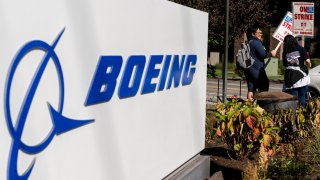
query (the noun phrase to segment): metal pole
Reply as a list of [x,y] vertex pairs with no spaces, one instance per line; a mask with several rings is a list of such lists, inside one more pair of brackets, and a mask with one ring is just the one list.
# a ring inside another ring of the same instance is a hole
[[220,98],[220,90],[219,92],[220,86],[220,82],[218,77],[218,91],[217,98],[217,102],[219,102]]
[[241,100],[241,94],[242,88],[241,83],[242,85],[242,80],[240,78],[240,90],[239,97]]
[[225,22],[226,20],[225,33],[225,56],[223,66],[223,102],[225,102],[227,101],[226,97],[227,91],[227,71],[228,55],[228,47],[229,31],[229,0],[226,0],[226,17]]
[[305,47],[305,36],[304,35],[300,37],[302,38],[301,41],[301,46],[304,47]]

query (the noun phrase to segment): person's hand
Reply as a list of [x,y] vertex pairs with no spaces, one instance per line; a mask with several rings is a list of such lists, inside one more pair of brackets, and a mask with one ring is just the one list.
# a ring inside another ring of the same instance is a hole
[[311,68],[311,64],[312,66],[310,59],[308,59],[307,58],[306,63],[309,68]]
[[276,55],[276,50],[272,50],[271,53],[272,57],[275,57]]
[[247,98],[249,102],[254,102],[253,93],[254,92],[248,92],[247,94]]

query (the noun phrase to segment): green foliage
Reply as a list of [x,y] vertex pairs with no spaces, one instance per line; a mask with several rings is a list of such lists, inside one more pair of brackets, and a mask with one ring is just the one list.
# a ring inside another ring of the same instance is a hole
[[216,134],[224,140],[228,146],[236,155],[238,159],[242,159],[251,155],[258,150],[261,144],[272,153],[275,152],[276,146],[280,139],[278,135],[279,128],[274,126],[272,121],[265,111],[256,105],[246,102],[238,102],[235,100],[229,101],[224,104],[220,103],[216,105],[216,110],[214,113],[214,119],[215,121],[213,129],[212,134]]
[[[227,74],[228,78],[235,78],[239,79],[240,78],[244,78],[243,70],[238,70],[236,67],[235,63],[228,63],[227,66]],[[223,69],[223,64],[218,64],[214,67],[216,67],[216,76],[218,77],[222,77]]]
[[282,144],[279,149],[277,154],[271,160],[268,169],[268,173],[267,177],[273,179],[314,179],[307,176],[310,175],[320,175],[320,150],[319,152],[320,146],[320,128],[314,128],[309,131],[308,137],[298,137],[294,142],[286,144]]
[[312,129],[319,128],[320,128],[320,98],[316,99],[313,99],[309,101],[307,106],[304,108],[300,106],[295,110],[295,112],[294,113],[292,109],[284,110],[286,109],[281,109],[274,111],[276,112],[270,116],[273,120],[276,126],[277,126],[281,129],[280,132],[280,136],[287,142],[293,141],[296,137],[297,136],[303,138],[307,137],[311,135]]
[[300,106],[296,111],[296,124],[299,134],[300,137],[307,137],[311,135],[312,135],[312,129],[316,129],[320,127],[320,98],[316,98],[316,99],[309,100],[309,101],[306,107],[304,108]]
[[[263,26],[268,26],[271,24],[268,20],[271,16],[272,13],[269,9],[270,2],[269,4],[267,0],[239,0],[235,1],[230,1],[229,8],[230,9],[229,16],[229,43],[231,43],[236,37],[240,37],[248,28],[256,24],[259,24]],[[171,1],[194,8],[200,10],[207,12],[209,15],[209,32],[208,43],[210,51],[217,51],[221,52],[224,50],[225,34],[225,26],[226,4],[226,0],[205,1],[207,0],[171,0]]]
[[284,75],[285,71],[285,67],[283,66],[283,62],[282,61],[278,61],[278,74],[280,75]]
[[[320,175],[320,98],[309,101],[306,107],[298,107],[295,111],[291,110],[278,110],[273,114],[267,114],[259,106],[246,102],[237,102],[235,99],[226,103],[217,103],[212,117],[213,121],[210,125],[211,127],[211,137],[214,135],[222,138],[231,150],[236,154],[237,158],[241,159],[249,156],[260,148],[260,157],[250,167],[246,169],[246,177],[263,177],[262,179],[270,178],[273,179],[304,179],[311,175]],[[286,144],[278,144],[280,138],[285,139]],[[269,154],[277,152],[271,159],[265,153]]]
[[311,61],[312,67],[316,67],[316,66],[320,65],[320,59],[318,58],[315,58],[311,59]]
[[297,141],[295,146],[297,146],[297,151],[296,149],[297,154],[297,158],[301,159],[302,160],[312,167],[310,173],[308,174],[317,175],[319,178],[320,172],[320,150],[319,152],[320,146],[320,130],[319,128],[315,128],[310,131],[310,136],[307,138],[302,138]]
[[[296,111],[296,121],[295,121],[298,131],[299,138],[300,137],[308,137],[310,129],[311,129],[313,125],[312,124],[312,120],[309,119],[310,115],[308,114],[311,109],[307,108],[305,108],[299,107]],[[312,103],[312,101],[308,102],[311,103]]]
[[312,164],[313,165],[317,165],[319,168],[320,162],[320,130],[318,129],[317,129],[313,131],[313,136],[307,141],[306,150],[309,152],[310,156],[308,160],[308,162]]
[[[232,70],[236,68],[236,67],[235,63],[227,63],[227,68],[228,70]],[[222,70],[223,68],[223,64],[217,64],[216,67],[217,70]]]
[[234,68],[234,73],[240,77],[243,78],[245,78],[244,71],[243,69],[239,68],[235,67],[237,68]]
[[239,159],[250,156],[253,153],[259,148],[262,143],[267,150],[271,150],[271,154],[276,151],[276,147],[281,137],[286,142],[293,142],[297,137],[304,138],[309,137],[312,129],[320,127],[320,98],[318,99],[310,100],[307,107],[298,107],[294,113],[291,109],[287,110],[279,109],[273,114],[268,114],[258,106],[251,103],[245,102],[229,101],[224,104],[222,103],[218,103],[214,112],[214,120],[212,134],[216,134],[223,139],[231,150],[236,154]]
[[[320,129],[316,128],[315,128],[310,131],[310,136],[307,138],[303,138],[299,139],[299,142],[298,142],[300,145],[297,149],[298,154],[296,155],[301,159],[302,159],[313,167],[319,167],[320,165],[320,150],[319,152],[320,146]],[[318,171],[319,173],[319,169],[317,169]]]
[[217,76],[216,71],[216,67],[211,65],[207,64],[207,77],[210,78],[215,78]]
[[295,126],[295,119],[293,114],[292,109],[287,110],[283,109],[277,109],[271,116],[272,119],[276,126],[277,126],[281,129],[280,130],[279,134],[282,139],[282,140],[287,141],[289,140],[290,141],[294,139],[293,128],[291,127]]
[[[272,159],[270,166],[268,170],[268,178],[285,179],[300,178],[302,179],[306,177],[304,176],[311,173],[320,175],[319,169],[320,165],[320,119],[320,98],[309,101],[307,106],[305,108],[301,107],[297,108],[295,113],[292,112],[292,110],[280,110],[276,111],[273,115],[273,119],[276,124],[281,129],[280,134],[281,138],[286,137],[287,143],[292,143],[291,148],[288,146],[285,148],[284,153],[280,154],[277,158]],[[297,136],[294,138],[292,138],[294,134],[288,129],[288,124],[296,127]],[[288,154],[292,154],[289,157]]]
[[283,157],[281,158],[272,158],[268,169],[268,177],[274,179],[298,179],[303,176],[309,173],[311,169],[311,167],[305,162],[300,160],[295,157],[287,158],[288,157]]
[[311,123],[312,127],[319,128],[320,128],[320,98],[316,98],[318,99],[313,99],[309,101],[305,111],[305,115],[306,119],[308,119],[307,123]]

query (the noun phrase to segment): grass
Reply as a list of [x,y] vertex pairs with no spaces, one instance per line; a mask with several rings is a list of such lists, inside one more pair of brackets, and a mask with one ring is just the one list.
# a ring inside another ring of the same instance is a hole
[[[275,179],[319,179],[320,171],[319,169],[320,165],[320,128],[310,129],[310,137],[304,138],[299,137],[298,139],[291,144],[282,144],[281,150],[277,151],[276,157],[272,158],[269,165],[268,172],[269,178]],[[309,178],[305,175],[310,175]]]
[[[227,75],[228,79],[241,79],[242,77],[235,73],[235,69],[236,67],[234,63],[228,63],[227,70]],[[279,62],[279,68],[278,73],[280,75],[276,76],[268,76],[269,79],[274,81],[283,80],[283,75],[280,74],[284,71],[280,69],[282,68],[282,62]],[[222,70],[223,67],[222,64],[217,64],[216,67],[216,72],[215,70],[216,75],[218,78],[222,78],[223,73]],[[320,65],[320,62],[319,63]]]
[[[236,75],[235,70],[236,66],[235,63],[228,63],[227,68],[227,78],[230,79],[241,79],[241,78],[237,73]],[[282,61],[278,61],[278,76],[268,76],[269,79],[273,81],[277,81],[285,79],[284,78],[283,76],[284,72],[284,68],[282,64]],[[221,64],[217,64],[215,73],[218,78],[222,78],[222,77],[223,71],[222,73],[223,65]],[[313,67],[320,65],[320,58],[312,58],[311,60],[312,64],[312,68]]]
[[320,58],[313,58],[311,59],[312,67],[318,66],[316,65],[320,65]]
[[[228,70],[227,73],[228,80],[230,78],[242,78],[236,74],[235,74],[234,70]],[[218,78],[222,78],[222,74],[223,76],[222,71],[221,69],[217,69],[216,72],[216,74]]]

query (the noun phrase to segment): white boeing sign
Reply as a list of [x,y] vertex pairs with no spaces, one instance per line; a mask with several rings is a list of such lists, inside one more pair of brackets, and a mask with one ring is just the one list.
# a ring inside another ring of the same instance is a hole
[[208,17],[206,13],[163,0],[54,0],[31,0],[27,1],[9,0],[0,0],[0,60],[0,179],[15,180],[72,180],[86,180],[127,179],[146,180],[163,178],[204,149],[205,121],[206,80]]

